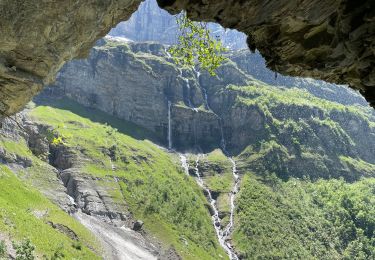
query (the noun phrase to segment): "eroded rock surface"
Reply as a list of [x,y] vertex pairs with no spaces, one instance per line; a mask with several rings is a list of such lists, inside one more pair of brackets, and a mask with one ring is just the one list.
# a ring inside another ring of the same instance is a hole
[[241,0],[219,1],[214,0],[200,1],[174,0],[158,0],[159,5],[172,13],[177,13],[183,10],[187,10],[188,16],[196,20],[200,20],[216,22],[227,28],[234,28],[248,35],[248,45],[251,50],[258,49],[262,55],[266,58],[268,67],[285,75],[311,77],[341,84],[347,84],[360,91],[373,106],[375,105],[375,58],[374,47],[375,19],[374,15],[375,1],[363,1],[359,2],[342,0],[335,0],[313,1],[307,0],[297,1],[283,1]]
[[[251,50],[258,49],[267,60],[267,65],[272,69],[281,73],[296,76],[307,76],[337,83],[347,83],[361,92],[373,106],[375,102],[374,32],[375,28],[374,9],[375,2],[370,0],[360,2],[331,0],[317,1],[265,1],[246,0],[216,1],[158,0],[159,5],[174,14],[186,8],[190,17],[199,20],[218,22],[225,27],[237,29],[248,34],[248,44]],[[65,61],[86,55],[97,39],[103,36],[120,21],[127,20],[138,7],[140,0],[81,1],[17,1],[5,0],[0,3],[1,16],[0,63],[0,110],[2,115],[11,115],[21,110],[28,101],[41,90],[44,83],[51,82]]]
[[93,44],[119,22],[123,20],[127,20],[138,7],[140,0],[81,1],[20,1],[6,0],[0,2],[1,18],[0,35],[0,111],[2,115],[11,115],[22,109],[27,102],[42,89],[43,84],[53,81],[56,73],[66,61],[78,57],[86,56]]

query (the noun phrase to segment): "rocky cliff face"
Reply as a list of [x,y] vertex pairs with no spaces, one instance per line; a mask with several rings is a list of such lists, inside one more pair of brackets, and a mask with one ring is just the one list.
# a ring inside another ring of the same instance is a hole
[[[215,37],[218,36],[225,46],[232,50],[244,49],[236,52],[230,57],[238,66],[240,69],[258,79],[271,85],[277,85],[290,87],[293,86],[307,89],[310,92],[319,97],[349,105],[355,103],[359,103],[365,105],[366,101],[360,97],[360,94],[356,95],[345,86],[338,86],[322,81],[318,81],[306,78],[284,76],[267,68],[266,63],[264,59],[259,52],[251,53],[247,48],[245,35],[235,30],[226,30],[217,24],[210,23],[209,28]],[[178,28],[174,17],[157,6],[156,1],[150,0],[141,4],[139,8],[128,21],[121,23],[112,30],[111,29],[110,35],[126,38],[138,42],[151,41],[166,44],[175,44],[178,33]]]
[[[190,69],[179,68],[172,63],[165,50],[166,46],[151,43],[137,44],[112,41],[103,41],[93,49],[88,60],[81,60],[67,64],[60,72],[55,85],[50,87],[50,91],[58,92],[86,106],[99,109],[105,112],[144,127],[154,132],[167,143],[169,127],[169,120],[168,115],[170,111],[172,140],[174,147],[191,148],[195,144],[207,150],[213,148],[213,144],[220,143],[219,117],[205,107],[203,90],[198,81],[198,73]],[[242,84],[250,77],[243,74]],[[173,103],[169,111],[168,102]]]
[[11,115],[22,109],[29,100],[41,90],[44,84],[53,81],[57,72],[61,68],[65,61],[78,57],[86,56],[93,43],[103,36],[120,21],[128,19],[137,8],[141,1],[125,0],[115,1],[94,1],[86,2],[66,1],[62,2],[58,1],[39,2],[31,1],[1,1],[0,6],[2,21],[0,31],[2,36],[0,42],[0,82],[1,86],[0,95],[0,110],[3,115]]
[[[39,190],[42,194],[76,219],[89,230],[94,233],[97,240],[103,246],[103,252],[98,248],[90,248],[106,259],[120,260],[127,256],[131,256],[137,259],[178,259],[178,255],[172,250],[163,250],[156,239],[148,236],[130,212],[127,203],[122,199],[120,184],[122,178],[104,175],[100,177],[90,175],[89,171],[83,168],[84,163],[94,163],[91,158],[85,155],[86,151],[66,146],[64,143],[53,144],[52,139],[59,136],[52,126],[42,123],[35,123],[30,116],[30,110],[25,110],[15,116],[4,120],[0,133],[0,163],[11,170],[19,179]],[[46,222],[61,233],[69,233],[76,241],[80,241],[75,233],[63,224],[55,224],[51,222]],[[103,150],[107,157],[111,154],[108,150]],[[45,234],[41,234],[42,239],[46,239]],[[11,147],[6,143],[17,144]],[[46,212],[37,214],[48,214],[48,208]],[[136,229],[137,226],[137,232],[130,229]],[[106,173],[110,175],[110,171]]]
[[[152,43],[127,43],[113,38],[101,42],[92,51],[89,59],[70,62],[61,71],[54,86],[49,87],[45,94],[49,98],[48,93],[55,92],[61,97],[68,97],[86,106],[98,109],[120,118],[142,126],[150,130],[160,137],[164,146],[183,151],[191,150],[209,152],[216,148],[222,148],[224,142],[228,151],[232,154],[241,156],[245,161],[240,168],[244,171],[252,164],[252,171],[271,171],[289,175],[324,177],[333,176],[349,176],[353,170],[345,160],[346,156],[374,164],[374,115],[359,95],[352,92],[343,92],[341,86],[327,84],[317,92],[315,85],[321,82],[284,78],[278,79],[293,83],[299,83],[302,89],[278,86],[270,86],[254,77],[264,78],[272,82],[268,71],[258,67],[254,76],[250,74],[252,66],[244,63],[250,54],[241,51],[230,53],[229,58],[223,66],[219,68],[215,77],[189,69],[176,67],[168,56],[163,45]],[[317,97],[333,98],[335,92],[342,94],[336,96],[338,101],[346,105],[346,110],[342,104]],[[276,167],[276,160],[282,160],[282,168]],[[252,154],[264,154],[258,158],[251,157]],[[120,77],[121,72],[132,77]],[[249,158],[255,159],[253,163],[248,163]]]
[[[283,74],[298,76],[308,76],[342,84],[346,83],[359,90],[372,105],[374,101],[374,54],[372,49],[374,24],[373,12],[374,6],[373,1],[366,1],[359,4],[348,1],[337,1],[329,0],[312,2],[308,1],[270,1],[265,4],[261,1],[168,1],[160,0],[158,5],[174,13],[186,9],[192,19],[218,22],[226,28],[237,29],[248,34],[248,44],[251,50],[259,49],[260,53],[265,57],[270,68]],[[120,21],[128,19],[137,8],[140,1],[120,0],[103,2],[99,1],[83,2],[67,1],[62,4],[58,1],[44,2],[27,1],[22,3],[18,1],[5,1],[1,2],[2,25],[1,29],[2,39],[0,43],[1,85],[1,97],[0,110],[3,115],[13,114],[18,111],[37,93],[41,90],[43,83],[52,81],[64,62],[80,56],[85,56],[96,40],[104,35],[116,24]]]
[[[151,41],[166,44],[173,44],[177,43],[178,27],[176,23],[176,19],[166,11],[159,8],[155,0],[147,0],[141,4],[139,8],[131,17],[128,21],[118,24],[109,34],[113,36],[118,36],[123,37],[140,42]],[[220,39],[223,43],[223,45],[231,49],[247,49],[246,41],[246,37],[244,34],[234,30],[225,29],[216,23],[210,23],[208,26],[214,37],[220,37]]]
[[286,75],[309,77],[325,80],[330,82],[342,84],[346,83],[360,91],[372,105],[375,101],[374,80],[375,71],[372,65],[374,58],[374,53],[370,47],[374,40],[374,35],[375,22],[373,12],[375,5],[373,1],[366,1],[359,3],[348,1],[270,1],[266,3],[262,1],[210,1],[158,0],[159,5],[173,14],[185,9],[190,17],[196,20],[215,21],[227,28],[234,28],[248,35],[248,46],[252,50],[258,49],[267,62],[267,66],[273,70]]

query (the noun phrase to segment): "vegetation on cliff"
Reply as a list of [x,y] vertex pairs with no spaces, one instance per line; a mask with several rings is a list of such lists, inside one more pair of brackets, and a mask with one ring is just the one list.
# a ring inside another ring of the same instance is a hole
[[127,205],[136,218],[144,221],[145,229],[150,232],[163,242],[165,247],[173,247],[177,253],[186,259],[217,259],[220,254],[223,258],[226,254],[218,244],[209,214],[205,206],[206,200],[194,180],[183,173],[174,156],[162,150],[147,140],[141,141],[125,135],[110,126],[96,123],[65,110],[42,106],[34,109],[31,113],[35,120],[41,123],[51,125],[58,134],[63,137],[64,146],[73,148],[81,159],[80,166],[85,174],[101,178],[103,182],[114,178],[118,179],[118,186],[112,189],[122,191],[113,197],[119,200],[126,201]]
[[270,259],[278,258],[283,259],[371,259],[375,257],[375,240],[374,235],[375,221],[374,217],[375,211],[375,199],[374,194],[375,178],[366,179],[353,183],[348,183],[343,180],[321,180],[314,182],[292,178],[285,182],[271,174],[260,177],[249,173],[244,176],[237,202],[236,222],[242,224],[236,225],[234,236],[235,244],[245,259],[263,258]]
[[[68,259],[100,259],[101,247],[92,234],[87,231],[84,227],[57,206],[50,201],[42,194],[33,187],[17,178],[14,174],[7,166],[0,165],[0,184],[1,188],[0,199],[0,233],[5,234],[10,239],[17,243],[25,238],[29,238],[36,248],[36,253],[40,258],[44,255],[50,259],[57,251],[63,254]],[[74,237],[57,229],[53,228],[53,225],[63,227],[61,230],[70,230]],[[82,244],[78,250],[75,246],[78,242]],[[34,158],[34,164],[42,163],[41,162]],[[51,173],[44,172],[46,175]],[[34,174],[31,170],[29,173]]]

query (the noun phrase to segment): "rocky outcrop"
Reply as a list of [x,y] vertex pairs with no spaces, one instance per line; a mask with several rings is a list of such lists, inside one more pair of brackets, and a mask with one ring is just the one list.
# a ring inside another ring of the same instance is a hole
[[[59,73],[55,84],[49,87],[46,92],[56,96],[64,96],[74,100],[87,107],[95,108],[117,117],[134,123],[154,132],[167,144],[168,134],[168,101],[172,102],[171,111],[171,132],[174,148],[191,148],[191,143],[199,145],[207,150],[213,148],[212,144],[219,144],[220,138],[219,117],[206,108],[203,91],[203,86],[199,84],[198,73],[193,70],[185,68],[181,69],[176,66],[168,56],[164,45],[153,43],[126,43],[116,38],[99,42],[97,47],[92,50],[88,59],[69,62]],[[214,83],[221,81],[221,87],[229,82],[245,83],[251,78],[238,70],[231,63],[221,69],[226,72],[227,79],[223,82],[222,77]]]
[[54,80],[55,75],[65,62],[76,57],[84,57],[95,42],[102,37],[114,26],[120,21],[128,19],[138,7],[140,0],[86,1],[82,2],[72,1],[18,1],[6,0],[0,2],[1,18],[1,25],[0,32],[2,36],[0,40],[0,109],[1,115],[11,115],[22,109],[28,101],[42,89],[43,84]]
[[[83,174],[78,168],[70,168],[59,173],[61,179],[67,189],[67,194],[73,198],[76,204],[77,208],[81,209],[83,213],[98,217],[103,220],[110,223],[119,223],[129,221],[129,212],[126,211],[126,205],[122,202],[116,203],[113,197],[109,195],[109,190],[106,190],[106,186],[97,183],[104,180],[100,178],[96,178]],[[116,184],[116,178],[111,181]],[[112,180],[105,179],[107,182]]]
[[[31,122],[27,110],[10,118],[5,119],[0,130],[0,163],[5,165],[22,180],[29,183],[46,197],[79,221],[94,234],[103,247],[103,258],[108,259],[119,260],[131,256],[135,259],[179,259],[178,254],[174,254],[172,258],[166,258],[170,253],[168,249],[163,249],[155,238],[150,236],[143,230],[134,231],[130,229],[136,223],[141,224],[134,221],[122,196],[118,178],[113,176],[94,177],[84,172],[82,165],[90,160],[85,157],[81,150],[59,144],[51,144],[50,135],[57,134],[52,132],[50,126],[39,123]],[[57,223],[46,221],[48,225],[71,238],[80,242],[76,233],[67,226]],[[41,219],[48,213],[49,209],[43,211],[30,209],[30,213]],[[0,238],[4,239],[1,233]]]
[[[332,0],[318,1],[262,1],[212,1],[158,0],[159,5],[171,12],[176,13],[184,9],[192,19],[217,22],[227,28],[233,28],[248,34],[248,44],[251,50],[258,49],[265,58],[270,68],[283,74],[298,76],[308,76],[342,84],[346,83],[359,90],[373,106],[375,100],[374,87],[375,83],[374,54],[373,49],[375,21],[373,15],[374,1],[367,1],[356,3],[346,0],[336,1]],[[0,80],[1,85],[0,98],[0,110],[2,115],[11,115],[23,108],[28,101],[41,90],[43,84],[52,81],[65,61],[87,55],[88,51],[97,39],[104,36],[118,21],[127,20],[139,5],[140,0],[120,0],[83,2],[69,1],[62,3],[58,1],[28,1],[24,2],[7,0],[0,3],[2,18],[0,49]]]
[[373,65],[375,55],[373,50],[375,22],[374,13],[375,1],[364,1],[360,3],[346,0],[336,1],[329,0],[319,1],[280,1],[276,0],[270,1],[241,1],[237,0],[225,1],[211,0],[207,1],[157,0],[160,6],[174,14],[186,9],[189,17],[195,20],[201,20],[220,23],[223,27],[236,29],[248,35],[247,43],[251,50],[258,49],[267,62],[267,66],[273,70],[286,75],[309,77],[325,80],[333,83],[348,84],[352,87],[359,90],[374,107],[375,101],[375,69]]
[[[217,74],[214,78],[207,73],[184,68],[180,70],[166,54],[166,46],[155,43],[141,43],[127,42],[120,38],[111,37],[99,42],[92,51],[88,59],[69,62],[60,72],[54,85],[50,86],[45,93],[49,100],[51,95],[70,98],[85,106],[101,110],[112,115],[144,127],[158,135],[166,147],[168,142],[169,125],[171,130],[172,147],[181,150],[188,150],[193,148],[207,152],[220,147],[223,134],[227,141],[228,149],[238,154],[249,144],[268,137],[267,120],[264,109],[256,105],[250,107],[236,106],[238,97],[244,94],[226,89],[230,85],[254,85],[260,88],[266,85],[261,79],[274,84],[285,83],[288,87],[275,86],[275,91],[282,89],[292,89],[295,85],[308,91],[316,96],[339,102],[346,105],[361,105],[366,108],[366,103],[357,93],[347,90],[343,91],[344,87],[312,80],[283,78],[274,79],[273,74],[260,64],[259,55],[251,56],[248,51],[235,51],[228,54],[229,59],[217,70]],[[272,111],[279,120],[284,120],[288,117],[293,118],[315,116],[324,112],[308,108],[301,110],[293,106],[286,105]],[[168,101],[172,102],[169,119]],[[246,64],[247,59],[251,64]]]
[[[118,24],[115,28],[110,31],[109,35],[124,37],[131,40],[139,42],[150,41],[171,45],[177,43],[178,27],[175,17],[171,15],[166,11],[158,7],[156,0],[147,0],[141,4],[138,10],[133,14],[129,20]],[[247,48],[245,35],[235,30],[228,30],[215,23],[207,24],[214,37],[219,37],[223,44],[225,46],[231,49],[242,49]]]

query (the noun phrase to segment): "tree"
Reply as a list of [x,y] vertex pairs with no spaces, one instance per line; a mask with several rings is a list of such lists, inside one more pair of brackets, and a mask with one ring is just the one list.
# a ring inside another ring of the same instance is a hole
[[180,33],[177,44],[170,47],[168,50],[172,56],[176,64],[192,67],[199,65],[201,69],[206,70],[212,75],[216,75],[215,71],[226,59],[223,54],[227,49],[223,47],[219,37],[212,37],[206,23],[199,22],[194,22],[187,17],[186,12],[183,12],[175,17]]

